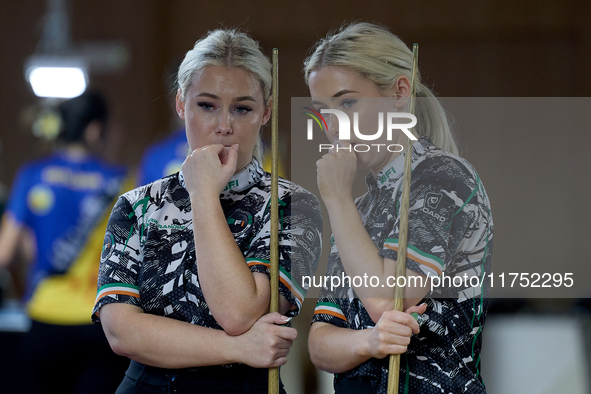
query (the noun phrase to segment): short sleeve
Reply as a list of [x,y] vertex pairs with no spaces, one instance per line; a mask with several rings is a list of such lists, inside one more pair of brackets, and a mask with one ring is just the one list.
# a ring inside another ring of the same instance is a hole
[[[446,269],[466,231],[472,216],[471,211],[476,202],[475,194],[478,188],[476,180],[470,171],[458,161],[450,157],[428,159],[412,171],[407,256],[407,269],[429,276],[441,276]],[[392,224],[388,224],[389,232],[380,251],[380,255],[393,260],[397,260],[400,216],[397,212]],[[398,208],[400,199],[400,192],[396,197]]]
[[[105,235],[101,256],[97,287],[97,294],[91,320],[96,323],[100,322],[99,310],[104,305],[112,303],[123,303],[141,307],[140,298],[140,285],[138,281],[143,253],[142,248],[141,231],[143,231],[142,225],[129,201],[125,197],[120,197],[112,210]],[[142,211],[140,205],[138,212]]]
[[[307,291],[307,286],[303,286],[303,276],[314,276],[321,251],[321,240],[322,218],[320,204],[314,195],[298,187],[294,187],[286,194],[280,198],[279,221],[279,266],[280,274],[279,293],[298,309],[289,311],[288,315],[294,316],[299,313]],[[259,233],[255,235],[249,249],[245,254],[246,260],[252,272],[266,273],[269,277],[270,243],[270,211],[267,207],[264,216],[264,225]]]
[[30,179],[30,172],[27,167],[24,167],[19,170],[12,187],[10,197],[6,208],[6,212],[10,212],[16,221],[21,224],[28,224],[29,218],[29,211],[27,203],[28,194],[32,185]]
[[346,299],[339,298],[335,298],[327,294],[321,294],[316,305],[313,316],[312,323],[321,322],[330,324],[342,328],[351,328],[348,322],[344,312],[345,305],[342,304]]
[[[347,317],[351,311],[351,300],[355,297],[353,291],[349,286],[345,286],[340,280],[338,285],[333,288],[332,279],[333,278],[342,278],[345,273],[334,237],[331,236],[330,247],[326,272],[324,276],[325,280],[318,284],[314,284],[314,286],[321,286],[319,297],[313,315],[312,323],[318,322],[322,322],[343,328],[353,328]],[[329,282],[326,278],[331,278]]]

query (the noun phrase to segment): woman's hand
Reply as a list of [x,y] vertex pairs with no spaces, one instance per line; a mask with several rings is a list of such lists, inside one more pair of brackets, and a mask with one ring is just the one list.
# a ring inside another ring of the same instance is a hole
[[289,350],[297,336],[297,332],[294,328],[280,326],[289,322],[288,318],[276,312],[264,315],[245,333],[239,336],[234,337],[238,342],[238,346],[236,347],[238,360],[252,367],[259,368],[269,368],[284,365],[287,361],[287,357]]
[[230,147],[226,147],[220,144],[208,145],[193,151],[184,161],[182,168],[187,190],[190,195],[195,195],[201,198],[208,197],[219,199],[219,195],[227,185],[227,184],[236,171],[238,152],[238,144],[235,144]]
[[352,198],[352,190],[357,170],[357,157],[353,150],[349,151],[351,144],[347,141],[336,140],[335,144],[339,148],[332,147],[329,152],[316,162],[317,168],[317,181],[320,193],[322,198],[325,203],[329,202],[336,198],[344,197],[348,197]]
[[409,314],[415,312],[421,314],[425,312],[427,305],[422,304],[410,308],[405,312],[396,311],[392,310],[384,312],[374,328],[367,330],[368,334],[366,345],[366,350],[370,357],[381,359],[390,354],[400,354],[406,352],[407,347],[410,343],[410,338],[413,333],[418,334],[420,330],[417,321]]

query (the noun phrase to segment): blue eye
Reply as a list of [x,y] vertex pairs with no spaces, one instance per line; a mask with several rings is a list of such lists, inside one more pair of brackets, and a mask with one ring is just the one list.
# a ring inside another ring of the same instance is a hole
[[208,111],[213,110],[214,106],[214,105],[208,102],[199,102],[197,105],[206,111]]
[[252,108],[251,108],[247,106],[238,106],[235,108],[236,112],[237,112],[241,114],[245,114],[252,111]]
[[341,106],[345,108],[351,108],[357,101],[358,100],[352,99],[346,99],[341,102]]

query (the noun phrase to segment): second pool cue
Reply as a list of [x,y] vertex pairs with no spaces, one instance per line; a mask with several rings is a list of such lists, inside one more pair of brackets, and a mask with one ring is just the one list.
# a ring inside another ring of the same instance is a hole
[[[279,214],[278,209],[278,50],[274,47],[272,61],[273,76],[272,83],[272,117],[271,121],[272,129],[272,148],[271,185],[271,200],[270,204],[271,208],[270,259],[270,300],[269,313],[278,312],[279,300],[279,273],[278,250]],[[268,394],[279,394],[279,367],[269,368],[268,379]]]
[[[396,278],[406,276],[406,265],[408,232],[410,189],[412,161],[412,140],[407,138],[403,178],[403,185],[401,198],[400,211],[399,241],[395,275]],[[399,390],[399,382],[400,354],[390,355],[389,362],[388,387],[387,394],[398,394]],[[415,111],[416,84],[416,80],[418,65],[418,43],[413,45],[410,102],[410,113],[414,115]],[[394,310],[399,311],[403,310],[404,287],[396,286],[394,292]]]

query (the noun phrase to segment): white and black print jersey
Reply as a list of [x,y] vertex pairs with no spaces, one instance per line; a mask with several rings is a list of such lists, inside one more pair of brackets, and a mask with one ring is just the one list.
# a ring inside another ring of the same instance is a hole
[[[439,280],[448,277],[426,295],[427,311],[420,317],[421,333],[412,336],[407,352],[401,356],[399,393],[443,394],[454,393],[486,393],[479,370],[481,343],[488,302],[489,284],[485,275],[490,274],[493,245],[493,225],[489,201],[481,181],[473,166],[465,160],[435,147],[428,138],[423,137],[413,143],[407,262],[407,269]],[[400,155],[381,170],[376,178],[370,174],[365,178],[369,191],[355,201],[366,230],[383,257],[397,261],[400,208],[404,155]],[[332,290],[322,289],[313,320],[356,330],[371,328],[375,326],[364,306],[351,287],[342,287]],[[370,380],[375,393],[383,394],[387,392],[388,358],[380,360],[371,359],[354,369],[343,374],[353,380]],[[336,244],[332,243],[328,262],[327,277],[345,275]],[[465,279],[453,281],[454,277]]]
[[[111,303],[124,303],[141,307],[145,313],[168,317],[206,327],[221,329],[210,312],[200,287],[193,231],[194,226],[207,224],[193,223],[190,200],[181,172],[140,187],[121,196],[113,209],[106,232],[99,273],[97,298],[92,316],[94,322],[100,322],[99,310],[103,305]],[[286,180],[280,179],[279,184],[279,242],[280,294],[297,308],[288,312],[292,317],[299,312],[306,292],[299,284],[301,275],[314,275],[321,250],[321,236],[322,220],[320,206],[316,197],[304,189]],[[270,240],[270,206],[271,178],[269,173],[265,173],[254,158],[247,167],[234,175],[220,196],[220,201],[230,229],[251,271],[269,274]]]

